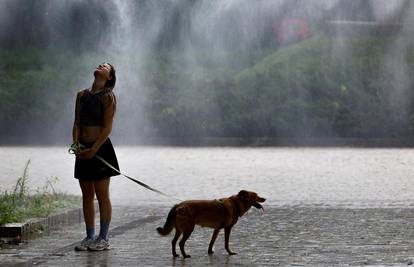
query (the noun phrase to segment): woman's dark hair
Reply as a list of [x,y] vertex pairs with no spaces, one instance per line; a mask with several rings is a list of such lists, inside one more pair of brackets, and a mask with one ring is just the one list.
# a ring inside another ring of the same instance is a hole
[[110,88],[108,89],[113,90],[115,86],[116,82],[116,71],[114,67],[109,63],[105,63],[107,64],[111,67],[110,74],[110,75],[112,78],[112,79],[107,81],[105,84],[105,88]]

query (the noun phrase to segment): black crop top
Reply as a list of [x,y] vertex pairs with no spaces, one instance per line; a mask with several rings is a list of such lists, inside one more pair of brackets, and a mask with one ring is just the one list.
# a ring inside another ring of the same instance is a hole
[[79,108],[79,114],[80,124],[86,126],[104,126],[104,107],[102,101],[102,96],[111,91],[106,89],[96,94],[92,94],[89,89],[85,89],[80,99]]

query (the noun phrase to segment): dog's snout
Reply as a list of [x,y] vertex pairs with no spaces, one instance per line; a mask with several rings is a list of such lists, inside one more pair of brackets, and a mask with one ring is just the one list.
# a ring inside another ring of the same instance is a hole
[[265,202],[267,200],[264,198],[259,197],[258,201],[261,202]]

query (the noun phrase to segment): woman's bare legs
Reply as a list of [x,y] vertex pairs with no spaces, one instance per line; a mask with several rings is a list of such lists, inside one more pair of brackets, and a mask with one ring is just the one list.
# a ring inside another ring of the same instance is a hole
[[95,229],[95,208],[94,204],[95,190],[94,181],[83,180],[79,180],[79,182],[81,189],[82,193],[83,211],[85,223],[87,231],[91,229]]
[[95,192],[98,200],[100,213],[100,220],[105,222],[109,222],[111,221],[112,209],[111,202],[109,196],[109,190],[110,178],[107,178],[107,179],[96,181],[94,183]]
[[110,178],[107,178],[107,179],[96,181],[94,183],[95,192],[98,200],[99,205],[100,217],[100,225],[101,227],[99,236],[102,238],[106,240],[108,239],[108,232],[109,224],[111,220],[112,212],[112,207],[109,195],[109,190]]

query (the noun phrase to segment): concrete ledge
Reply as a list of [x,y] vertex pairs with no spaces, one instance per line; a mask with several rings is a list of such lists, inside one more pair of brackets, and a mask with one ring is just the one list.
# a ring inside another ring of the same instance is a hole
[[81,208],[77,208],[75,209],[66,210],[58,213],[52,214],[45,218],[36,218],[30,219],[25,222],[21,223],[10,223],[0,226],[0,238],[25,239],[29,239],[32,235],[51,230],[57,228],[58,226],[65,225],[82,222],[83,218],[83,213]]

